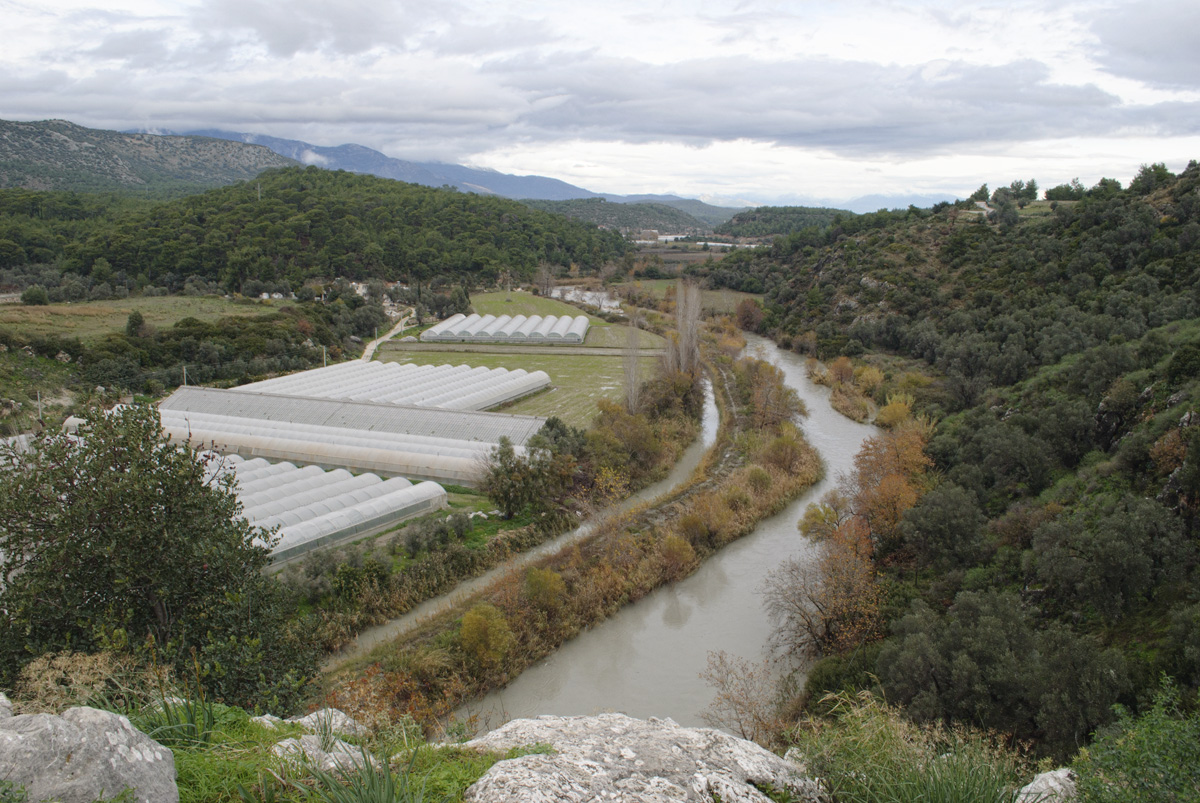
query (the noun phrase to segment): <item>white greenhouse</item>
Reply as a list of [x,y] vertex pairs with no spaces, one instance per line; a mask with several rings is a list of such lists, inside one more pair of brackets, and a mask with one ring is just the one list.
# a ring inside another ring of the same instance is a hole
[[469,342],[579,344],[584,343],[591,320],[586,315],[570,316],[499,316],[474,314],[467,316],[457,314],[424,331],[419,338],[426,342]]
[[223,453],[362,471],[471,485],[476,483],[486,459],[502,437],[507,437],[519,451],[544,423],[544,418],[470,411],[193,387],[181,387],[159,405],[164,431],[174,441]]
[[241,386],[234,389],[238,393],[264,393],[357,401],[475,411],[491,408],[547,388],[551,384],[550,377],[543,371],[444,365],[439,366],[352,361]]
[[234,489],[243,508],[242,515],[252,525],[266,529],[277,527],[279,539],[272,551],[272,562],[285,561],[314,549],[351,538],[368,536],[390,528],[403,520],[447,507],[447,492],[436,482],[413,483],[403,478],[382,479],[373,473],[354,475],[344,469],[325,471],[315,466],[298,467],[290,462],[271,463],[261,458],[245,459],[237,455],[222,456],[207,451],[209,480],[228,471],[234,474]]

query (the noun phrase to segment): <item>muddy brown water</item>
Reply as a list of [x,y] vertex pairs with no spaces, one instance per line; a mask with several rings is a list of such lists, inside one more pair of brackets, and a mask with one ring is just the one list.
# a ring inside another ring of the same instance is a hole
[[871,435],[874,427],[853,422],[833,411],[828,402],[829,389],[809,382],[804,369],[804,357],[782,350],[766,339],[748,335],[749,348],[779,366],[807,405],[810,413],[803,426],[807,438],[819,451],[826,464],[825,478],[778,514],[762,521],[753,533],[719,551],[686,580],[660,589],[577,637],[515,679],[511,684],[458,711],[459,719],[473,716],[480,730],[495,727],[510,719],[544,714],[577,715],[616,711],[637,717],[668,717],[685,726],[704,725],[700,716],[715,694],[700,678],[710,652],[720,650],[755,661],[767,654],[771,625],[763,609],[760,590],[767,573],[785,557],[812,553],[810,543],[798,532],[796,524],[808,504],[820,498],[850,466],[863,440]]

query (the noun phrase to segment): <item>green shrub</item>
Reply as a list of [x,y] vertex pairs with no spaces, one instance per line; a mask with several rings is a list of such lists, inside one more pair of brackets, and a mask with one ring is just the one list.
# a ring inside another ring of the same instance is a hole
[[1118,706],[1118,721],[1099,732],[1093,745],[1081,751],[1073,766],[1078,778],[1078,788],[1083,800],[1099,803],[1132,803],[1149,800],[1176,803],[1200,801],[1200,713],[1182,715],[1179,705],[1179,693],[1169,681],[1164,681],[1150,708],[1137,719]]
[[747,482],[754,493],[760,495],[769,490],[772,484],[772,479],[770,474],[767,470],[760,466],[751,466],[746,473]]

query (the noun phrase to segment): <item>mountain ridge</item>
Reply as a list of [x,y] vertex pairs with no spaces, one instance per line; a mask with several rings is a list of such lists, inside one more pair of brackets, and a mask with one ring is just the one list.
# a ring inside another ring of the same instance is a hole
[[251,178],[266,169],[296,164],[264,146],[231,143],[222,140],[119,132],[87,128],[65,120],[18,122],[0,120],[0,187],[18,187],[35,190],[68,190],[93,192],[143,190],[150,196],[180,195]]

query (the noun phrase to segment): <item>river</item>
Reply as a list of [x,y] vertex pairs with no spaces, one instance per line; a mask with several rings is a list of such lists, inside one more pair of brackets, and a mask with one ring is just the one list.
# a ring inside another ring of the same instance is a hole
[[459,718],[476,714],[480,728],[493,728],[509,719],[543,714],[582,715],[614,710],[636,717],[668,717],[685,726],[703,725],[700,715],[713,698],[713,690],[698,677],[706,666],[709,652],[719,650],[757,661],[767,653],[771,624],[763,610],[760,590],[767,573],[785,558],[810,550],[809,542],[799,534],[796,524],[807,504],[820,498],[850,466],[862,442],[874,428],[848,420],[828,406],[829,389],[813,384],[806,376],[803,358],[763,338],[747,335],[749,349],[779,366],[809,408],[803,425],[806,436],[826,461],[826,478],[794,501],[784,511],[761,522],[754,532],[710,557],[691,577],[656,591],[564,645],[557,652],[525,671],[510,685],[459,711]]

